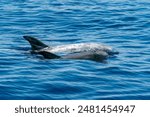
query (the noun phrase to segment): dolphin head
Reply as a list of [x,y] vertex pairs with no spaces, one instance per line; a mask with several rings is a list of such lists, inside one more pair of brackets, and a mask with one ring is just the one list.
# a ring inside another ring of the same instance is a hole
[[112,56],[118,54],[120,53],[114,49],[110,50],[112,51],[107,51],[108,55]]

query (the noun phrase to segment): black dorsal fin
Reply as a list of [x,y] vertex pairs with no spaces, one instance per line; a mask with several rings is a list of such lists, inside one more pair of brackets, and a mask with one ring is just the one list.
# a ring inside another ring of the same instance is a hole
[[30,44],[32,48],[32,50],[38,50],[42,49],[49,46],[47,46],[47,45],[35,38],[30,36],[23,36]]

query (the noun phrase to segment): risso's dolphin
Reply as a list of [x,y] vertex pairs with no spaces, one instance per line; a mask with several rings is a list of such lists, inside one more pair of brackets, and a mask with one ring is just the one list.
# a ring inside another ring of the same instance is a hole
[[[44,58],[49,59],[81,59],[97,61],[102,61],[115,54],[117,54],[119,53],[115,51],[109,46],[107,46],[102,44],[92,43],[80,43],[76,44],[62,45],[51,47],[47,45],[35,38],[30,36],[23,36],[30,44],[32,49],[32,53],[40,54],[44,56]],[[59,54],[61,55],[58,55]]]

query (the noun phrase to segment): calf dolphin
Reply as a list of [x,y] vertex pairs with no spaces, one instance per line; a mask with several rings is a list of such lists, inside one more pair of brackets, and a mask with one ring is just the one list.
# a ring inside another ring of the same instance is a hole
[[[62,45],[51,47],[45,44],[39,40],[33,37],[29,36],[23,36],[30,44],[32,49],[32,53],[40,54],[44,56],[44,58],[51,59],[83,59],[87,60],[102,61],[106,59],[110,56],[116,54],[118,54],[118,52],[114,51],[110,46],[102,45],[104,44],[90,43],[80,43],[76,44]],[[60,55],[58,55],[56,54],[60,54]],[[65,54],[63,55],[61,55],[61,54]]]

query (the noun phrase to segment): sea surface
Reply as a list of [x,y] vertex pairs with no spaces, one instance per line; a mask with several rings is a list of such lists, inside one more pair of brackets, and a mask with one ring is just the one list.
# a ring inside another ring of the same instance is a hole
[[[25,100],[82,100],[108,100],[106,99],[115,100],[146,100],[150,99],[150,0],[15,0],[1,0],[0,3],[0,99]],[[44,59],[40,56],[35,56],[30,53],[30,46],[28,42],[22,38],[23,35],[30,35],[38,38],[43,42],[50,46],[80,43],[86,43],[90,42],[101,43],[108,45],[119,51],[120,54],[110,58],[104,63],[86,60],[50,60]]]

